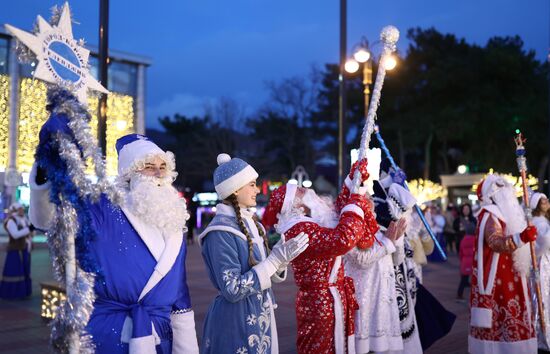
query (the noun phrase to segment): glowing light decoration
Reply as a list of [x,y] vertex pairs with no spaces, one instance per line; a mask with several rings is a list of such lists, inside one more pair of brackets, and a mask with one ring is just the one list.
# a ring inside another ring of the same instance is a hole
[[107,148],[106,155],[106,161],[107,173],[110,175],[116,175],[117,173],[118,160],[115,144],[117,139],[134,131],[134,100],[132,96],[111,93],[108,97],[107,104],[107,119],[106,144]]
[[[106,159],[106,164],[107,174],[113,176],[117,174],[117,168],[118,164],[115,144],[117,139],[127,134],[134,132],[134,100],[132,96],[117,94],[112,92],[108,95],[107,106],[107,121],[106,142],[107,146]],[[91,120],[90,125],[92,129],[92,134],[97,137],[98,115],[97,117],[98,107],[98,97],[90,97],[88,100],[88,109],[91,115]],[[92,167],[90,161],[88,164],[89,171],[92,172]]]
[[[502,176],[510,183],[514,186],[515,191],[518,198],[522,196],[523,193],[521,177],[519,176],[515,176],[511,174],[505,174],[496,172],[491,168],[488,173],[483,176],[483,179],[489,174],[497,173]],[[532,175],[528,173],[527,179],[527,183],[528,187],[532,190],[538,190],[538,179]],[[477,183],[471,187],[472,192],[477,192]]]
[[0,169],[4,170],[8,167],[9,145],[9,102],[10,84],[10,80],[9,76],[4,75],[0,75]]
[[422,204],[426,202],[446,197],[447,195],[447,190],[441,185],[437,183],[433,182],[429,180],[420,179],[416,179],[408,182],[408,186],[410,191],[416,199],[418,204]]
[[[17,167],[19,172],[29,172],[34,162],[34,155],[38,140],[38,135],[41,127],[49,115],[46,109],[46,85],[41,81],[28,78],[23,78],[20,85],[20,102],[18,132]],[[134,131],[134,97],[110,92],[108,96],[107,111],[107,152],[106,157],[107,173],[113,176],[117,174],[117,155],[115,147],[115,143],[118,138]],[[5,147],[5,153],[0,154],[0,167],[7,166],[8,146],[7,140],[9,107],[5,107],[5,116],[4,118],[3,94],[4,90],[3,77],[0,77],[0,152]],[[88,97],[88,110],[91,116],[90,124],[93,136],[97,136],[98,117],[97,119],[98,97]],[[92,173],[94,167],[89,160],[87,172]],[[6,135],[3,139],[4,130]],[[9,79],[6,84],[9,85]]]
[[66,296],[65,289],[56,284],[50,283],[41,283],[41,299],[42,297],[41,306],[41,317],[49,320],[54,318],[57,312],[57,308],[66,300]]
[[18,139],[16,159],[17,168],[19,172],[30,172],[34,159],[34,155],[37,144],[38,146],[40,128],[47,119],[49,115],[46,109],[46,95],[47,91],[46,84],[42,81],[29,78],[22,78],[20,85],[20,100],[18,130]]

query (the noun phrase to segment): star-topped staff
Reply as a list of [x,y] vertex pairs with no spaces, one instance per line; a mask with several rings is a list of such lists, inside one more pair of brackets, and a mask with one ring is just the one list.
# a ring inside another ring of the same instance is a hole
[[[101,270],[89,248],[96,236],[90,216],[89,201],[95,202],[104,194],[116,205],[121,199],[121,194],[107,178],[104,160],[89,126],[91,117],[87,109],[87,88],[107,94],[107,90],[90,75],[88,66],[89,52],[73,38],[69,5],[65,2],[60,13],[55,12],[56,23],[49,24],[39,15],[37,19],[37,29],[34,34],[6,25],[7,30],[34,53],[38,62],[34,77],[48,82],[48,109],[51,115],[40,131],[34,169],[42,171],[49,183],[50,199],[55,206],[55,215],[46,232],[55,279],[66,287],[67,298],[57,309],[55,317],[51,324],[51,334],[50,341],[55,352],[66,353],[94,353],[94,345],[85,328],[92,312],[95,299],[94,285],[96,276],[101,276]],[[92,183],[86,174],[87,162],[90,158],[93,162],[97,183]]]
[[[526,154],[525,144],[526,140],[520,131],[514,138],[516,146],[516,160],[519,172],[520,172],[522,183],[523,199],[526,213],[526,217],[528,225],[532,225],[532,212],[529,206],[529,195],[527,185],[527,166],[525,154]],[[537,301],[539,317],[539,322],[541,327],[542,333],[545,333],[545,327],[546,327],[544,315],[544,306],[542,300],[540,281],[540,276],[535,250],[535,242],[529,242],[531,256],[531,260],[535,283],[535,289]]]
[[88,63],[90,51],[79,44],[73,37],[69,5],[65,2],[57,25],[52,26],[41,15],[37,16],[38,32],[33,34],[17,28],[8,24],[5,25],[6,29],[35,54],[38,64],[34,74],[35,78],[70,88],[77,96],[82,104],[86,104],[87,88],[106,94],[110,92],[89,74]]
[[[366,120],[362,134],[358,158],[359,161],[366,158],[371,136],[374,129],[374,125],[376,118],[376,114],[380,101],[382,87],[385,78],[386,70],[383,64],[396,49],[396,44],[399,38],[399,30],[393,26],[386,26],[381,30],[380,38],[383,44],[383,52],[380,59],[380,65],[378,66],[378,70]],[[352,193],[358,192],[361,181],[359,170],[357,170],[353,180],[353,188]]]

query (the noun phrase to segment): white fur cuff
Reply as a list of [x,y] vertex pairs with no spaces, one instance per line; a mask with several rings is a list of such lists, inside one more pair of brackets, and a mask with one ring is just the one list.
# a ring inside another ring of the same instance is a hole
[[487,308],[473,307],[471,309],[471,318],[470,322],[471,326],[475,327],[484,328],[492,328],[492,310]]
[[280,283],[286,280],[287,275],[288,271],[287,272],[287,267],[283,267],[285,268],[281,271],[279,268],[276,273],[271,276],[271,282],[274,283]]
[[353,184],[353,180],[348,176],[350,175],[346,176],[344,183],[347,188],[351,191],[352,191]]
[[384,236],[385,237],[382,237],[380,241],[381,241],[386,250],[387,254],[391,254],[395,252],[396,250],[396,248],[393,242],[388,238]]
[[517,248],[518,248],[522,247],[525,243],[521,240],[520,235],[521,234],[514,234],[512,237],[513,242],[516,244]]
[[36,228],[43,230],[48,230],[52,219],[53,219],[55,211],[55,206],[49,201],[49,194],[51,186],[51,182],[47,182],[41,185],[36,184],[37,165],[35,163],[32,168],[29,176],[30,194],[29,219]]
[[364,217],[364,213],[362,209],[358,206],[353,204],[348,204],[342,209],[340,215],[342,215],[346,212],[352,212],[354,213],[363,219]]
[[271,288],[272,284],[271,283],[271,276],[277,272],[277,268],[267,259],[257,264],[252,268],[256,273],[260,282],[261,291],[266,289]]

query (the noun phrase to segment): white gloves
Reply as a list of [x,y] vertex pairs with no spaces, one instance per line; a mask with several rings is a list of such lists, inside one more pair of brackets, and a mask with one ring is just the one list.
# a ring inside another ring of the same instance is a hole
[[285,242],[282,239],[272,248],[270,255],[265,259],[274,265],[276,269],[287,264],[303,252],[308,247],[309,243],[309,236],[302,232],[295,237],[290,240]]
[[253,267],[257,274],[260,280],[261,288],[263,290],[271,286],[270,278],[280,269],[284,269],[288,264],[291,261],[303,252],[309,246],[309,236],[302,232],[292,239],[285,242],[283,238],[276,244],[267,258],[263,261]]

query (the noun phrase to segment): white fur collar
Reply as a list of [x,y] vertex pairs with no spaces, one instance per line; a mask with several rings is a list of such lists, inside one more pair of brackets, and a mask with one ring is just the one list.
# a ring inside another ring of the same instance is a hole
[[293,215],[288,217],[280,216],[278,222],[275,226],[276,230],[279,234],[282,234],[286,232],[290,229],[297,224],[301,222],[311,222],[315,223],[315,221],[310,217],[303,215]]
[[160,260],[161,255],[165,248],[165,241],[159,228],[149,224],[143,222],[127,208],[121,206],[122,210],[128,219],[130,223],[136,231],[147,247],[157,262]]
[[140,296],[140,300],[153,288],[157,285],[172,268],[180,251],[183,239],[183,235],[179,233],[175,233],[167,235],[162,233],[158,228],[144,223],[136,216],[131,213],[127,208],[121,207],[122,210],[131,224],[145,244],[157,262],[154,272],[149,279]]
[[[216,213],[229,216],[236,217],[235,211],[233,207],[225,204],[224,203],[220,203],[216,205]],[[253,218],[254,212],[249,209],[245,208],[241,208],[240,211],[241,211],[241,215],[243,218],[252,220]]]

